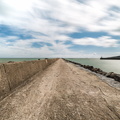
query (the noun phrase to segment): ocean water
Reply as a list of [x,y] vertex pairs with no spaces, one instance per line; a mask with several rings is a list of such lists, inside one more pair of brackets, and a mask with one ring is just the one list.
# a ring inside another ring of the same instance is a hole
[[30,61],[35,60],[42,59],[44,58],[0,58],[0,63],[6,63],[10,61],[20,62],[21,61]]
[[120,60],[102,60],[94,58],[69,58],[71,59],[67,59],[73,61],[77,63],[80,63],[84,65],[90,65],[96,68],[100,68],[102,70],[106,72],[114,72],[120,74]]

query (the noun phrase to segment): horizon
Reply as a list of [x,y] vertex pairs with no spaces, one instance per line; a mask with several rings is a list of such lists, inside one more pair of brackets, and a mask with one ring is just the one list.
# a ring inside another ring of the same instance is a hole
[[63,0],[65,1],[57,0],[45,0],[47,1],[39,0],[1,0],[0,3],[0,58],[59,58],[97,58],[104,57],[119,56],[120,54],[120,1],[118,0],[111,1],[107,0]]
[[[34,58],[29,58],[31,57],[27,58],[21,58],[23,57],[19,58],[21,57],[17,58],[0,58],[1,59],[40,59],[38,58],[43,59],[45,59],[45,57],[43,58],[38,57]],[[73,57],[69,59],[75,59],[73,58],[78,59],[82,59],[82,58],[83,57],[79,58],[75,57],[77,58]],[[54,58],[55,57],[49,57],[48,59]],[[56,58],[63,59],[65,58],[61,58],[57,57]],[[88,57],[84,58],[83,59],[88,59],[86,58]],[[95,58],[97,59],[98,59],[100,58]],[[92,59],[92,58],[88,58],[91,59]],[[94,58],[93,58],[93,59],[94,59]]]
[[[8,57],[1,58],[0,56],[0,59],[45,59],[45,57],[34,57],[35,58],[29,57],[15,57],[17,58],[13,57],[9,58],[11,57],[7,58]],[[101,58],[97,57],[92,58],[94,57],[83,57],[85,58],[81,57],[67,57],[69,58],[65,57],[63,58],[57,57],[55,58],[62,59],[67,59],[65,58],[70,59],[88,59],[86,58],[91,59],[93,59],[91,58],[96,59],[104,58],[103,56],[99,57]],[[108,56],[105,58],[113,57],[120,57],[120,56]],[[48,59],[52,59],[56,57],[54,57],[46,57]]]

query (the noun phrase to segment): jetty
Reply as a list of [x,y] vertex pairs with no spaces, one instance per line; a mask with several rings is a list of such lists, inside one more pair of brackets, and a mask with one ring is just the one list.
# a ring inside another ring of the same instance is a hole
[[102,57],[99,59],[104,60],[120,60],[120,56],[116,56],[112,57],[106,57],[104,58]]
[[66,61],[62,59],[46,59],[44,60],[32,61],[24,62],[1,64],[0,67],[0,120],[120,120],[120,90],[115,88],[100,80],[101,79],[91,72],[85,70],[79,67],[72,63]]

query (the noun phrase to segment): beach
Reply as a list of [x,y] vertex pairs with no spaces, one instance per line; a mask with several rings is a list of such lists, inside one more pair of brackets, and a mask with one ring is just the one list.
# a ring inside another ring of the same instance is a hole
[[111,86],[105,82],[100,80],[100,78],[94,74],[88,71],[82,69],[78,67],[71,63],[67,62],[62,59],[58,59],[58,60],[46,68],[42,73],[38,73],[32,77],[31,77],[29,81],[23,84],[22,84],[18,87],[12,92],[10,94],[0,101],[0,119],[3,120],[119,120],[120,118],[120,90]]

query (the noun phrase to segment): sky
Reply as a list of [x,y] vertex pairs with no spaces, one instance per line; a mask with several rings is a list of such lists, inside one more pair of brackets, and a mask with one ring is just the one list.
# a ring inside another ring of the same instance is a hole
[[55,57],[64,58],[95,58],[111,56],[116,56],[120,55],[120,0],[0,0],[0,58],[47,58],[51,57],[57,58]]

